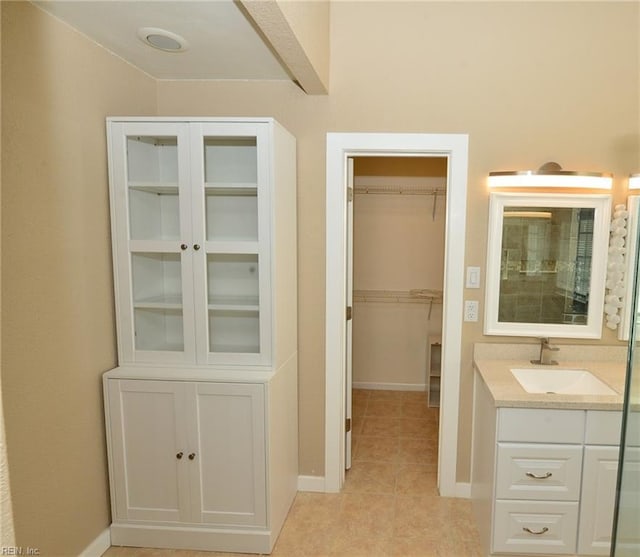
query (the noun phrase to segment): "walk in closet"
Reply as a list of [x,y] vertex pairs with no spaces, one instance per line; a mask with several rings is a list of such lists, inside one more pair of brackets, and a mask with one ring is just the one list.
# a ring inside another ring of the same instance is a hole
[[297,490],[297,312],[295,139],[273,119],[211,118],[109,118],[107,124],[119,366],[104,375],[106,423],[112,517],[111,544],[120,545],[219,551],[270,553]]
[[447,159],[438,157],[358,157],[354,162],[353,271],[353,388],[429,391],[429,406],[439,406],[440,362],[442,319],[446,200]]

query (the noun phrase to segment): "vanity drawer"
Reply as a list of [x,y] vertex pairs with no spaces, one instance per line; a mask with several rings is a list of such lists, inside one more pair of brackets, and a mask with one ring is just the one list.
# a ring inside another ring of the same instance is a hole
[[500,553],[525,554],[574,554],[576,547],[578,512],[578,502],[508,501],[496,501],[493,540],[493,552]]
[[529,409],[521,408],[500,408],[498,416],[498,441],[527,442],[554,443],[571,443],[582,444],[584,436],[585,414],[584,410]]
[[558,501],[578,501],[580,493],[583,446],[564,445],[512,444],[498,443],[496,478],[496,499],[532,499]]

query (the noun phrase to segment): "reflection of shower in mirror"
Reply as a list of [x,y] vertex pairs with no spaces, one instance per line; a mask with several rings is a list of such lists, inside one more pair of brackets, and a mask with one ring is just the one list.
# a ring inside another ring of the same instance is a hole
[[565,338],[601,338],[611,214],[611,198],[610,194],[503,193],[492,192],[490,196],[484,334]]

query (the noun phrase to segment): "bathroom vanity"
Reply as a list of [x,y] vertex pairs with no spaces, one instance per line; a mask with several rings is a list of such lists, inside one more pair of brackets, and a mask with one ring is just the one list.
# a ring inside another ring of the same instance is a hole
[[[485,555],[608,555],[615,500],[622,403],[625,370],[624,357],[607,360],[602,353],[611,347],[577,347],[573,350],[563,346],[562,369],[585,369],[614,390],[613,394],[571,394],[527,392],[512,373],[512,369],[532,368],[547,371],[548,366],[536,366],[526,357],[519,356],[512,359],[492,359],[490,351],[476,350],[474,361],[474,404],[472,482],[473,507]],[[605,349],[591,359],[569,360],[566,356],[574,357],[582,352],[587,359],[589,351]],[[516,354],[509,345],[502,345],[505,358]]]

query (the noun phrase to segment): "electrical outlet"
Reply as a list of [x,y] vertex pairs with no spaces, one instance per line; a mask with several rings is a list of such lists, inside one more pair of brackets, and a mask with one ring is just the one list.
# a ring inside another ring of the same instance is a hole
[[469,322],[477,322],[479,318],[479,302],[475,300],[466,300],[464,304],[464,321]]

